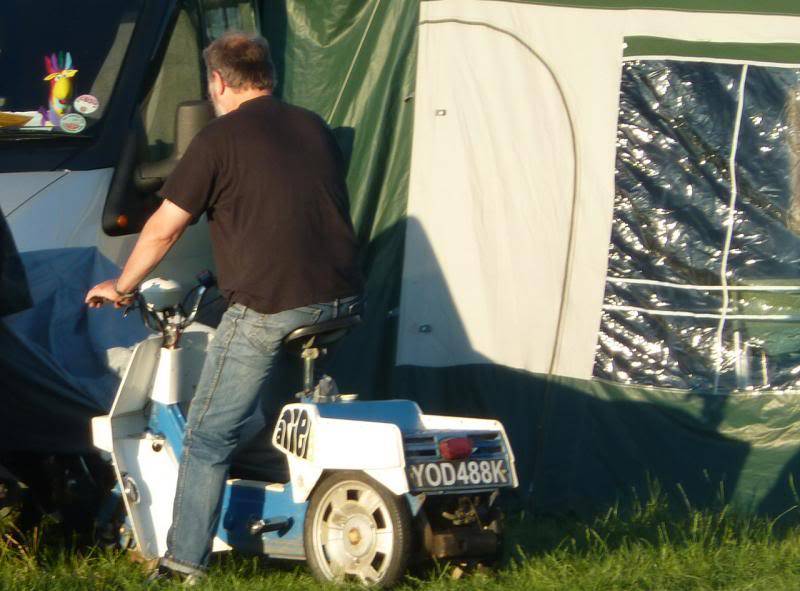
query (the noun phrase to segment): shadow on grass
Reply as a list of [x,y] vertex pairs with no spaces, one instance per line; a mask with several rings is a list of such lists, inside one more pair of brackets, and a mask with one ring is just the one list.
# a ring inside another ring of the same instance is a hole
[[667,494],[658,482],[650,481],[646,497],[640,498],[634,493],[628,505],[615,504],[587,518],[571,513],[533,515],[524,511],[514,511],[506,517],[507,534],[504,564],[516,560],[562,552],[568,555],[583,555],[613,552],[635,546],[674,550],[692,546],[705,548],[710,551],[724,546],[755,543],[772,544],[800,535],[800,499],[780,515],[768,516],[739,512],[725,501],[722,487],[715,506],[694,507],[680,485],[676,487],[680,504]]

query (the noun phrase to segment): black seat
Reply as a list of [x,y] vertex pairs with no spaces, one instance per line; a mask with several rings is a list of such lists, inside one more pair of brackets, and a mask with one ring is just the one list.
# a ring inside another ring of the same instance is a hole
[[298,328],[284,338],[284,345],[291,351],[298,354],[305,348],[310,346],[311,337],[314,337],[313,346],[321,345],[320,346],[332,344],[346,335],[350,330],[361,322],[360,315],[350,315],[319,323]]
[[361,322],[360,315],[352,314],[331,320],[298,328],[285,337],[283,342],[288,351],[300,356],[303,361],[303,393],[307,396],[311,394],[314,388],[315,372],[315,360],[325,355],[327,351],[325,347],[339,340],[347,334],[349,330]]

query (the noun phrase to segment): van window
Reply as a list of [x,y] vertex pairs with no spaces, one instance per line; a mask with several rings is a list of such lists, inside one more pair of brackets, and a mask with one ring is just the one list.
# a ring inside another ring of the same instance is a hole
[[202,4],[204,12],[206,27],[206,34],[208,41],[212,41],[220,36],[227,30],[235,30],[253,33],[258,32],[256,7],[252,1],[230,0],[203,0]]
[[201,52],[199,42],[198,27],[195,20],[186,10],[181,10],[165,53],[159,74],[143,106],[142,117],[147,145],[146,161],[160,160],[169,156],[174,146],[175,120],[176,111],[179,104],[185,101],[202,99],[204,94],[204,83]]

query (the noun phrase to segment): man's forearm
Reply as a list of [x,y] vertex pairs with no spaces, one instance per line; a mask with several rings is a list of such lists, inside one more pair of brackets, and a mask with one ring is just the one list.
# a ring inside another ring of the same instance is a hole
[[165,199],[160,206],[146,223],[134,248],[124,267],[122,274],[118,279],[114,288],[118,294],[132,292],[158,264],[179,238],[191,220],[191,214]]
[[134,248],[124,267],[122,274],[116,281],[110,279],[102,282],[88,291],[85,300],[86,304],[92,308],[98,308],[109,302],[120,308],[130,300],[132,293],[144,279],[158,264],[179,238],[191,221],[191,214],[166,199],[146,223]]
[[134,290],[161,261],[183,232],[162,233],[156,228],[152,218],[144,227],[136,244],[123,269],[122,273],[117,281],[116,288],[118,292],[124,293]]

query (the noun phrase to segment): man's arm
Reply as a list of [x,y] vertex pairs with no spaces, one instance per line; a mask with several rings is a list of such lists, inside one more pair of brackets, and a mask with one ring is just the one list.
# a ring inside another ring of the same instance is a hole
[[107,300],[119,307],[127,301],[121,294],[133,292],[144,279],[160,262],[182,234],[192,219],[192,215],[165,198],[162,204],[145,224],[135,246],[124,267],[121,276],[116,280],[108,280],[92,288],[88,293],[85,300],[90,307],[100,307]]

